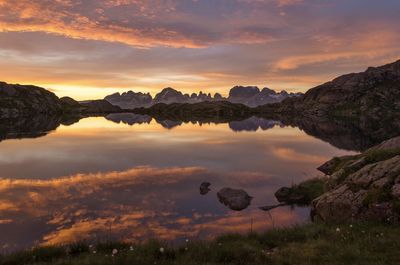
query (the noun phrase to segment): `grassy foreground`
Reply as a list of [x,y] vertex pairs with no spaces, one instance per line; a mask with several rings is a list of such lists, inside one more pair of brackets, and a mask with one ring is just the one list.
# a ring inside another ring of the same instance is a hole
[[277,229],[268,231],[262,234],[234,235],[228,235],[220,237],[212,241],[188,242],[184,245],[179,247],[171,247],[159,241],[151,241],[138,245],[133,245],[125,243],[103,243],[93,246],[82,243],[66,246],[41,247],[0,257],[0,264],[8,265],[13,264],[128,264],[180,264],[184,265],[199,264],[364,264],[400,264],[400,227],[380,224],[355,224],[339,225],[312,224],[286,229]]
[[66,246],[42,247],[1,257],[0,263],[5,265],[18,264],[114,264],[180,264],[184,265],[201,264],[311,264],[400,264],[400,227],[380,224],[357,224],[337,225],[311,224],[287,229],[277,229],[268,231],[262,234],[234,235],[228,235],[220,237],[212,241],[191,242],[179,247],[170,247],[162,242],[152,241],[138,245],[133,245],[125,243],[104,243],[93,246],[82,243]]

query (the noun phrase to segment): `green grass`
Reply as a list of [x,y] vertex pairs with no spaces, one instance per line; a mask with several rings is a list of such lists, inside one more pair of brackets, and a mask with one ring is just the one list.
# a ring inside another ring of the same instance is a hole
[[[245,265],[260,264],[329,264],[400,264],[400,257],[399,253],[400,245],[400,227],[380,224],[350,224],[342,225],[310,224],[286,229],[277,229],[268,231],[262,234],[234,235],[226,235],[211,241],[190,242],[178,247],[172,247],[165,243],[157,241],[151,241],[138,245],[133,245],[125,243],[103,243],[93,246],[82,243],[66,246],[42,247],[1,257],[0,264],[8,265],[21,264],[52,264],[56,265],[67,264],[79,265],[90,264],[111,265],[122,264],[152,264],[167,265],[178,264],[187,265],[210,264],[241,264]],[[118,249],[118,254],[112,255],[113,249]],[[165,248],[162,253],[159,248]]]
[[326,190],[326,184],[328,179],[323,177],[322,178],[318,177],[317,177],[305,181],[299,184],[296,184],[291,187],[291,196],[295,197],[298,196],[304,197],[300,200],[301,204],[308,205],[315,199],[323,194]]
[[398,148],[394,148],[396,149],[379,150],[375,150],[367,152],[366,151],[365,157],[366,161],[368,164],[386,160],[390,159],[398,155],[400,155],[400,149]]

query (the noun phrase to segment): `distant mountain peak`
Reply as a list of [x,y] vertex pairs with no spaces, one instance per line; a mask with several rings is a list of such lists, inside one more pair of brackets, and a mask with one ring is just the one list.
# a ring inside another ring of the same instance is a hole
[[149,107],[158,103],[164,103],[168,104],[175,103],[195,103],[207,101],[229,101],[233,103],[241,103],[253,107],[266,104],[279,102],[289,97],[299,96],[299,94],[290,94],[285,91],[279,92],[279,93],[265,86],[261,91],[257,86],[236,86],[231,89],[230,90],[228,98],[223,97],[220,93],[216,93],[212,97],[211,93],[205,93],[201,90],[197,95],[196,93],[188,94],[183,94],[182,92],[171,87],[167,87],[163,89],[152,98],[149,93],[145,94],[140,92],[136,92],[130,91],[122,93],[115,93],[104,98],[111,103],[126,109],[130,109],[144,107]]

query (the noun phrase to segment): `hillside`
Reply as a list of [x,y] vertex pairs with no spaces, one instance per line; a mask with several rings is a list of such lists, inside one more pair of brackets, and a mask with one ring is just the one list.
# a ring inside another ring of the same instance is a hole
[[370,67],[364,72],[347,74],[321,85],[310,89],[302,96],[295,98],[289,98],[278,104],[265,105],[258,108],[258,112],[300,113],[306,116],[325,116],[348,117],[358,117],[362,116],[366,117],[387,119],[400,114],[400,60],[393,63],[378,67]]
[[69,97],[59,98],[53,93],[43,88],[30,85],[8,84],[4,82],[0,82],[0,119],[8,119],[24,117],[31,117],[39,115],[53,115],[55,116],[67,114],[86,114],[103,113],[122,112],[121,108],[115,106],[104,100],[97,100],[80,103]]

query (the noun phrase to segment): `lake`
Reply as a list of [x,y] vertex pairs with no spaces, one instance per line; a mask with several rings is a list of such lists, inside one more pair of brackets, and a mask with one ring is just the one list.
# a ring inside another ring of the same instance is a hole
[[[232,232],[244,233],[309,222],[309,209],[298,207],[281,207],[268,212],[260,211],[258,207],[277,203],[273,193],[282,186],[289,186],[320,174],[315,168],[333,157],[354,153],[350,150],[343,150],[310,135],[295,127],[285,126],[278,121],[266,120],[254,117],[244,121],[215,124],[185,123],[173,121],[157,121],[149,117],[130,114],[113,114],[106,117],[84,118],[77,122],[58,126],[47,131],[8,133],[0,143],[0,252],[7,252],[39,245],[68,243],[80,240],[95,242],[106,240],[123,240],[136,241],[157,238],[173,243],[183,242],[187,239],[208,239],[220,234]],[[241,188],[254,197],[250,206],[242,211],[233,211],[219,202],[216,194],[222,187]],[[211,182],[211,191],[203,196],[199,191],[199,186],[203,181]]]

